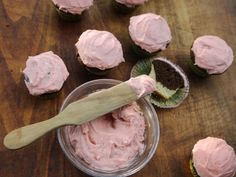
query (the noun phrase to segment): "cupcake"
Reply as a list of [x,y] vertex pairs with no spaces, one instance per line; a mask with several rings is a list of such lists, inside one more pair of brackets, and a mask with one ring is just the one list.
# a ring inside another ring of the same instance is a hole
[[211,137],[207,137],[207,138],[200,140],[195,144],[193,149],[192,152],[192,158],[190,161],[190,168],[192,173],[194,177],[199,177],[197,176],[204,177],[233,177],[236,171],[236,156],[234,150],[231,146],[227,144],[225,140],[218,138]]
[[133,11],[136,7],[141,5],[148,1],[149,0],[112,0],[112,4],[115,10],[120,13],[120,12],[123,13],[127,13]]
[[151,94],[150,100],[153,104],[161,108],[173,108],[179,106],[187,96],[189,91],[189,82],[186,75],[180,67],[174,64],[170,61],[164,58],[154,58],[150,59],[140,60],[133,68],[131,72],[131,76],[133,77],[144,74],[148,75],[156,81],[156,87],[155,92]]
[[139,55],[144,56],[151,56],[158,52],[166,49],[172,38],[170,29],[165,19],[162,17],[158,15],[151,13],[145,13],[147,14],[137,15],[139,16],[134,16],[130,18],[129,31],[130,36],[134,43],[133,47],[135,52]]
[[71,1],[65,0],[52,0],[53,4],[54,4],[59,15],[62,19],[70,21],[75,21],[79,19],[82,13],[83,12],[88,9],[93,5],[93,0],[69,0]]
[[35,96],[40,95],[46,93],[50,93],[58,91],[62,88],[63,84],[69,75],[69,74],[65,65],[62,59],[51,51],[47,52],[45,52],[35,56],[29,56],[26,62],[26,67],[23,71],[24,77],[25,77],[24,81],[28,89],[30,94]]
[[191,49],[191,61],[190,65],[193,71],[198,75],[204,77],[204,76],[208,76],[214,74],[220,74],[226,71],[232,63],[233,61],[233,52],[232,50],[224,40],[216,36],[215,36],[205,35],[207,36],[202,36],[197,38],[194,42]]
[[105,31],[92,30],[88,30],[84,32],[83,32],[79,38],[77,43],[75,44],[77,51],[77,56],[79,60],[88,70],[89,71],[95,74],[101,75],[106,73],[109,69],[113,68],[119,65],[120,63],[125,61],[123,57],[123,52],[121,44],[113,34],[109,32]]

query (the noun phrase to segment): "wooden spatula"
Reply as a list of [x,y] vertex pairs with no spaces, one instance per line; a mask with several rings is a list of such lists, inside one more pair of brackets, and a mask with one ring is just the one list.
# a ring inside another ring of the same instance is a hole
[[25,146],[31,143],[53,129],[66,125],[70,125],[75,124],[79,125],[92,120],[98,117],[130,103],[138,99],[138,97],[133,89],[124,82],[120,84],[113,87],[96,92],[91,94],[84,98],[70,104],[64,110],[54,117],[50,119],[37,123],[25,126],[14,130],[5,136],[4,141],[4,145],[9,149],[17,149]]

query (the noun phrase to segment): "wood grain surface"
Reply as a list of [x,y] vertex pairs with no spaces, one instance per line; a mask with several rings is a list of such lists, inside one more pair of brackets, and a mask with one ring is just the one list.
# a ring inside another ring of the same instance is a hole
[[[157,151],[151,161],[139,172],[132,176],[143,177],[191,177],[188,162],[192,148],[198,139],[208,136],[214,136],[223,138],[236,150],[236,64],[235,60],[229,70],[224,74],[203,79],[198,78],[191,73],[186,62],[189,58],[189,50],[194,39],[201,35],[210,34],[219,36],[227,41],[236,55],[236,0],[151,0],[147,3],[130,14],[124,15],[115,13],[110,6],[110,0],[96,0],[94,6],[84,13],[83,18],[78,22],[70,23],[60,20],[50,0],[0,0],[0,120],[0,141],[3,142],[3,137],[9,132],[18,127],[44,120],[57,114],[64,98],[76,87],[90,80],[101,78],[88,73],[75,58],[75,50],[74,45],[81,33],[87,29],[109,30],[121,41],[126,61],[117,68],[112,70],[104,77],[122,80],[127,80],[133,65],[138,61],[139,57],[135,56],[130,48],[131,44],[127,29],[130,16],[147,12],[153,12],[161,15],[166,18],[171,28],[173,39],[167,50],[158,54],[166,57],[180,65],[188,75],[190,82],[190,94],[183,104],[175,109],[156,109],[159,117],[161,132],[160,140]],[[0,144],[0,177],[83,177],[87,176],[75,168],[65,157],[58,142],[54,131],[31,145],[16,151],[6,150],[1,142]],[[62,57],[69,71],[70,75],[61,91],[57,93],[36,97],[30,96],[24,83],[21,71],[25,66],[26,59],[30,55],[35,55],[50,50]]]

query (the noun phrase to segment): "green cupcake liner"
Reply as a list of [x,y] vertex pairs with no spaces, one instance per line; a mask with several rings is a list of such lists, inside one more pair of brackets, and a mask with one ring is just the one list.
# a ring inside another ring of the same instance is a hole
[[198,76],[202,77],[206,77],[211,76],[203,69],[202,69],[196,65],[194,63],[194,55],[192,51],[190,53],[191,57],[188,61],[189,66],[195,75],[196,74]]
[[54,5],[58,14],[61,18],[62,19],[66,21],[77,21],[81,19],[81,14],[74,14],[67,12],[65,12],[59,9],[58,6],[56,6]]
[[127,7],[126,5],[116,2],[118,1],[112,0],[111,0],[112,2],[112,6],[114,10],[118,13],[122,13],[125,14],[133,12],[135,10],[135,6],[131,7]]
[[191,160],[190,158],[189,164],[190,170],[193,176],[194,177],[200,177],[197,173],[197,172],[193,164],[192,158]]
[[151,103],[152,103],[158,107],[163,108],[174,108],[180,105],[183,101],[188,95],[189,91],[189,82],[186,75],[180,67],[174,64],[168,60],[159,58],[153,58],[149,59],[146,59],[138,61],[133,67],[131,71],[131,77],[135,77],[144,74],[149,75],[150,71],[151,71],[152,61],[155,59],[160,59],[172,65],[177,70],[180,72],[184,80],[184,88],[179,89],[173,96],[168,99],[161,98],[155,95],[156,94],[151,94],[150,99]]

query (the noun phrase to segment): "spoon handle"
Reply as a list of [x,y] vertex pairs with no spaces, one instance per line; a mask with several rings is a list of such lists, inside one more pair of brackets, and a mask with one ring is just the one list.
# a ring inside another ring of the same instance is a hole
[[89,95],[79,100],[74,102],[69,105],[61,112],[56,116],[50,119],[37,123],[33,124],[14,130],[5,136],[4,141],[4,145],[9,149],[18,149],[27,145],[31,143],[48,132],[54,129],[64,125],[70,125],[75,124],[79,125],[92,120],[98,117],[130,103],[138,99],[136,92],[125,83],[121,83],[113,87],[96,92]]
[[14,130],[7,134],[4,139],[4,145],[9,149],[18,149],[27,145],[31,143],[42,136],[48,132],[65,124],[61,119],[56,116],[50,119],[40,122],[25,126]]

